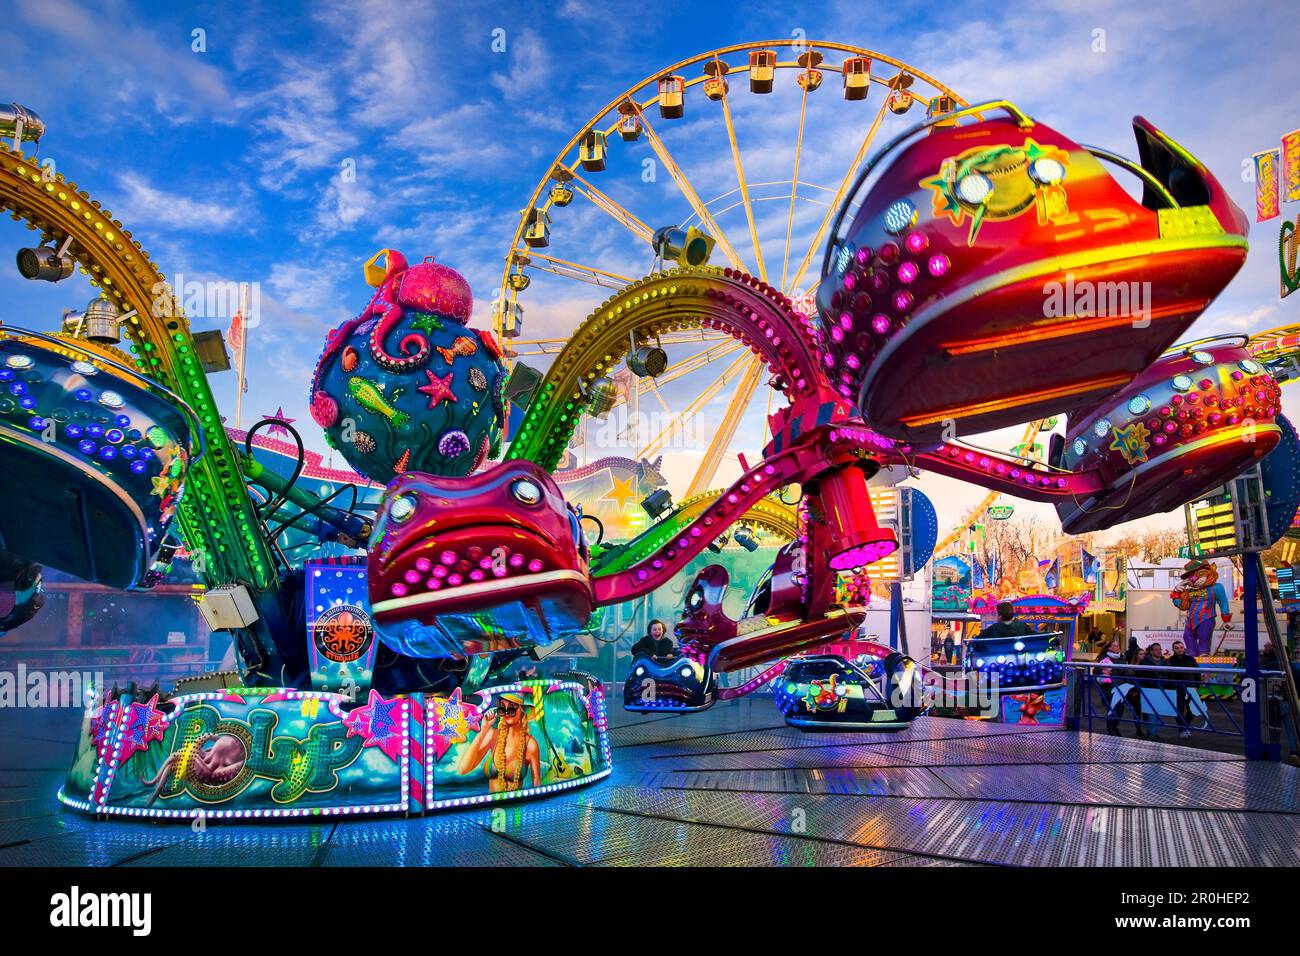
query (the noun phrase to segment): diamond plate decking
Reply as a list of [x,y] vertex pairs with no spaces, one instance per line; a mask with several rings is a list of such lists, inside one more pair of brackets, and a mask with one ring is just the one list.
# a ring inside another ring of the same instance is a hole
[[64,771],[50,755],[70,751],[75,715],[66,727],[46,714],[6,714],[0,739],[0,865],[185,866],[246,865],[833,865],[860,866],[1045,865],[1300,866],[1300,770],[1180,746],[1054,730],[925,718],[901,734],[804,734],[784,726],[769,699],[726,702],[705,713],[675,716],[611,713],[616,772],[608,782],[536,802],[425,817],[285,826],[212,824],[201,834],[180,826],[94,821],[60,807],[53,797]]

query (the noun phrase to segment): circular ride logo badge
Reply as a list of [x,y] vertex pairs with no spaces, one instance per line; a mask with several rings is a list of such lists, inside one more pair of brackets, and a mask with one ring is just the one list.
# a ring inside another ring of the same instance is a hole
[[327,609],[313,624],[313,638],[316,650],[330,661],[344,664],[356,661],[368,650],[374,635],[373,623],[369,614],[355,605],[341,604]]

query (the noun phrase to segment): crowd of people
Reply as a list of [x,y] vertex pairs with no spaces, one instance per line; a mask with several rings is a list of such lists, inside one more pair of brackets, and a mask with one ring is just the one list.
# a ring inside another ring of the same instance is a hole
[[1155,642],[1144,649],[1131,637],[1128,649],[1121,653],[1119,641],[1111,640],[1098,658],[1098,663],[1113,665],[1099,669],[1097,677],[1107,708],[1106,720],[1108,734],[1122,736],[1119,725],[1126,707],[1132,712],[1138,738],[1158,739],[1162,722],[1154,706],[1153,692],[1165,694],[1173,700],[1180,738],[1190,738],[1192,700],[1202,679],[1197,659],[1188,653],[1182,641],[1173,641],[1171,653],[1166,655],[1161,644]]

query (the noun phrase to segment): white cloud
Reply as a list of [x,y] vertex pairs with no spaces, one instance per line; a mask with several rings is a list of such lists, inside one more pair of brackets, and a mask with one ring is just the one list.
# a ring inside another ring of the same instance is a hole
[[532,99],[539,96],[545,98],[550,92],[547,82],[551,76],[550,55],[541,37],[533,29],[525,28],[518,31],[507,31],[507,50],[498,56],[509,61],[504,73],[494,73],[490,79],[490,84],[509,99]]
[[156,117],[163,116],[170,126],[195,121],[229,123],[228,110],[232,97],[226,77],[207,55],[192,51],[190,33],[175,34],[169,39],[143,25],[130,25],[136,11],[115,0],[93,5],[78,4],[63,0],[14,0],[5,17],[24,41],[32,45],[20,57],[0,59],[0,86],[17,91],[32,89],[36,77],[30,65],[37,48],[56,54],[58,61],[39,73],[39,85],[51,107],[59,97],[83,95],[89,89],[100,103],[112,103],[112,110],[101,111],[92,121],[120,132],[125,127],[157,127]]
[[124,198],[118,205],[123,221],[173,229],[201,232],[224,231],[238,224],[240,209],[234,201],[204,201],[164,191],[151,185],[134,173],[125,173],[117,180],[124,191]]

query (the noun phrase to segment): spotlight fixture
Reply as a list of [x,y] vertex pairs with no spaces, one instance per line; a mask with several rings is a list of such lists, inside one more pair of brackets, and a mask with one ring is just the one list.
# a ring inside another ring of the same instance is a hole
[[46,129],[45,123],[37,113],[16,103],[10,103],[8,107],[0,106],[0,135],[12,136],[12,151],[21,152],[21,143],[25,141],[39,142]]
[[727,544],[730,539],[730,535],[725,532],[707,545],[707,548],[714,553],[720,553]]
[[634,333],[631,337],[631,346],[627,361],[627,366],[632,372],[640,377],[656,377],[664,372],[667,365],[667,354],[657,342],[655,346],[645,345],[637,346]]
[[652,520],[657,519],[667,512],[671,511],[673,507],[672,496],[668,489],[662,488],[653,492],[641,501],[641,506]]
[[683,230],[678,225],[662,227],[655,232],[653,239],[654,252],[659,259],[675,261],[682,266],[701,266],[707,263],[716,240],[705,232],[694,227]]
[[101,295],[90,301],[83,311],[65,309],[62,318],[62,330],[63,334],[104,345],[116,345],[121,341],[120,326],[132,316],[136,314],[134,309],[122,316],[115,304],[105,296]]
[[610,378],[602,376],[591,383],[586,390],[586,394],[588,401],[588,414],[597,419],[604,419],[618,402],[618,388]]
[[34,248],[22,248],[17,254],[17,265],[20,273],[25,279],[57,282],[70,277],[75,267],[74,259],[66,253],[73,239],[69,235],[57,249],[51,246],[41,246]]
[[121,316],[116,306],[104,296],[99,296],[88,304],[83,314],[84,334],[87,339],[100,344],[115,345],[120,341],[119,326],[121,322]]
[[207,330],[193,333],[194,350],[205,373],[210,373],[229,370],[231,366],[230,357],[225,347],[224,339],[220,330]]
[[753,529],[745,525],[741,525],[735,532],[733,536],[735,543],[747,551],[752,552],[756,551],[759,546],[757,538]]

